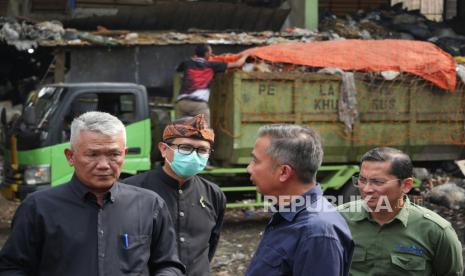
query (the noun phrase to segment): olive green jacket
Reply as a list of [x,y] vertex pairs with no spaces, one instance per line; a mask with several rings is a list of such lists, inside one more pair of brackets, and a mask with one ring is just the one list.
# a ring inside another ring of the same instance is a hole
[[339,211],[346,220],[351,230],[355,246],[350,275],[356,276],[361,275],[365,276],[370,275],[417,275],[426,276],[430,275],[443,276],[447,275],[462,276],[463,270],[462,246],[455,232],[450,223],[432,211],[414,204],[407,199],[405,205],[393,220],[381,226],[373,220],[366,206],[362,200],[350,202],[338,207]]

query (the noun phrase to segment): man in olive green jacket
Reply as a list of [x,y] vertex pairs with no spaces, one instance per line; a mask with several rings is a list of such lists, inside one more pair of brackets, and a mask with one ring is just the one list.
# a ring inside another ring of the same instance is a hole
[[391,148],[374,148],[362,156],[360,175],[353,178],[354,183],[359,189],[362,199],[339,206],[339,210],[346,220],[351,230],[355,244],[355,249],[350,274],[355,276],[362,275],[418,275],[425,276],[430,275],[443,276],[447,275],[461,276],[463,272],[462,246],[450,223],[435,213],[425,208],[413,204],[406,196],[413,184],[412,172],[413,168],[410,158],[404,152]]

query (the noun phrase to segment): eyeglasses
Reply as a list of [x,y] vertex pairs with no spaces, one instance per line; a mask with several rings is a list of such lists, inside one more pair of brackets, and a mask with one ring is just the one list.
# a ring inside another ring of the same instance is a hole
[[400,181],[403,179],[398,179],[384,180],[373,178],[375,179],[369,179],[359,175],[357,175],[352,177],[352,182],[354,186],[359,187],[363,186],[370,185],[370,184],[377,187],[380,187],[384,185],[389,182],[394,181]]
[[167,143],[167,145],[172,146],[176,146],[178,152],[185,155],[189,155],[195,150],[200,157],[209,157],[210,155],[213,151],[213,149],[202,147],[195,147],[189,144],[175,144]]

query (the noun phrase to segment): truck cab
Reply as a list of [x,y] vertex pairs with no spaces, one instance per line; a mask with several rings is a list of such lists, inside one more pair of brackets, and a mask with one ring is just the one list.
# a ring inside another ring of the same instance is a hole
[[10,200],[16,198],[23,199],[28,193],[48,187],[62,184],[71,179],[74,169],[68,165],[64,153],[64,149],[69,147],[70,126],[73,119],[85,112],[92,111],[100,111],[107,112],[117,117],[125,124],[127,131],[127,143],[128,151],[122,173],[127,174],[135,174],[136,172],[150,169],[151,133],[149,109],[146,90],[144,86],[128,83],[81,83],[77,84],[60,84],[46,85],[36,92],[31,94],[24,108],[23,114],[9,124],[3,123],[2,139],[1,143],[4,157],[4,174],[0,185],[3,195]]

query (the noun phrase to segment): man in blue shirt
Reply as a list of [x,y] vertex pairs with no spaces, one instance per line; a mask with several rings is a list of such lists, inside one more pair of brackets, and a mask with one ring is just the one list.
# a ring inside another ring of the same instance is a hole
[[268,276],[279,275],[303,275],[307,276],[316,275],[321,276],[348,275],[354,247],[350,231],[345,221],[332,205],[323,197],[321,187],[316,181],[316,174],[322,162],[323,152],[319,136],[313,129],[294,125],[268,125],[260,128],[252,155],[252,160],[248,166],[248,171],[251,176],[251,181],[257,186],[257,190],[265,195],[265,199],[273,204],[269,207],[274,213],[263,234],[262,239],[254,256],[246,272],[246,276],[264,275]]

